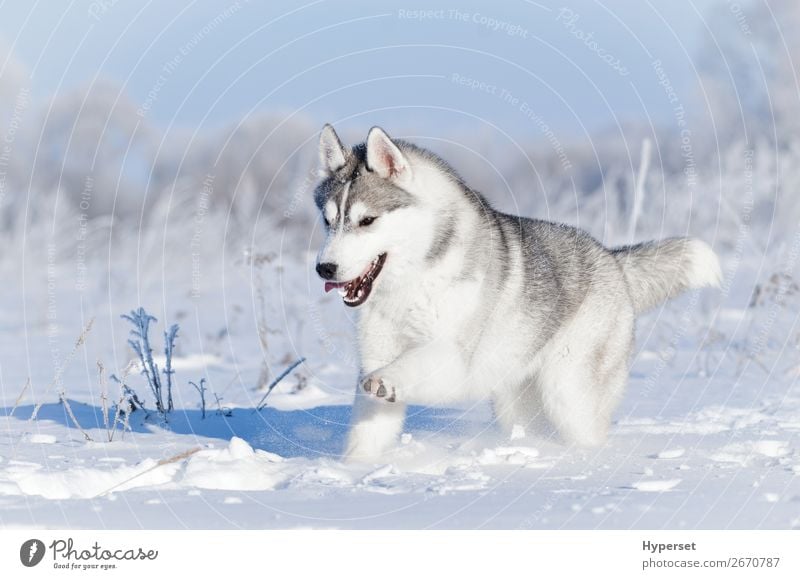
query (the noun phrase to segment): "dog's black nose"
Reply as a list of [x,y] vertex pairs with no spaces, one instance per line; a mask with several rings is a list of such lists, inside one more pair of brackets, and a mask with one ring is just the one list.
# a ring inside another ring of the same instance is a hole
[[333,263],[318,263],[316,266],[316,270],[319,276],[324,279],[329,280],[333,279],[335,277],[337,269],[337,265]]

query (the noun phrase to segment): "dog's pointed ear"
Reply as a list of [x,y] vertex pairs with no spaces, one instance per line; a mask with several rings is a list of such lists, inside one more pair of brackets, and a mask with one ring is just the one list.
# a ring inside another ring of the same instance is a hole
[[411,168],[406,158],[401,151],[384,131],[378,127],[373,127],[368,134],[366,150],[368,167],[383,178],[406,182],[411,176]]
[[319,151],[320,163],[323,170],[328,173],[333,173],[345,165],[346,161],[346,151],[334,129],[330,124],[325,124],[320,134],[319,147]]

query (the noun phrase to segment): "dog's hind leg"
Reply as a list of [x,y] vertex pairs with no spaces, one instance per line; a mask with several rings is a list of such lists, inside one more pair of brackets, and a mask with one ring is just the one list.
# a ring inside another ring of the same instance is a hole
[[572,352],[565,346],[564,351],[569,353],[563,356],[556,354],[543,366],[541,374],[542,402],[549,420],[565,440],[585,446],[597,446],[605,441],[611,420],[611,415],[619,400],[627,382],[628,372],[629,341],[621,331],[617,343],[611,342],[612,347],[606,342],[598,340],[584,348],[574,347]]
[[497,389],[492,395],[492,407],[495,419],[506,433],[512,433],[516,426],[522,427],[527,435],[536,435],[550,438],[553,434],[553,428],[549,423],[545,414],[541,399],[540,387],[534,374],[514,385],[506,385],[502,388]]
[[560,329],[543,351],[539,377],[543,405],[549,420],[565,440],[585,446],[596,446],[605,442],[613,413],[627,381],[629,359],[633,345],[633,310],[629,303],[615,300],[612,294],[595,293],[587,296],[570,323]]
[[348,461],[373,461],[379,459],[387,449],[391,447],[403,429],[406,407],[404,403],[398,401],[392,404],[388,404],[357,391],[353,407],[350,428],[344,458]]
[[604,404],[596,379],[585,365],[580,363],[562,364],[548,367],[543,373],[542,388],[542,400],[547,417],[565,441],[583,446],[597,446],[605,441],[609,424],[609,413],[603,409]]

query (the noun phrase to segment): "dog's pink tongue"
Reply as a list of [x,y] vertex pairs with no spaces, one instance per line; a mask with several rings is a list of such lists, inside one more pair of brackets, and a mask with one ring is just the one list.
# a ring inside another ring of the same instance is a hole
[[348,282],[325,282],[324,289],[326,293],[334,289],[336,289],[344,286]]

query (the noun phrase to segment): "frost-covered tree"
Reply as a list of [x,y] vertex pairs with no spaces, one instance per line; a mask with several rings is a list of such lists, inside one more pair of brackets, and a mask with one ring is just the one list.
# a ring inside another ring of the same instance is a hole
[[705,34],[697,59],[702,85],[716,121],[716,129],[722,142],[733,136],[743,138],[746,130],[752,141],[759,135],[773,136],[773,131],[781,141],[794,139],[800,128],[800,39],[795,32],[800,24],[800,4],[793,0],[753,0],[739,3],[721,2],[712,9],[706,19],[710,31]]
[[13,215],[18,211],[24,185],[23,177],[28,158],[26,147],[28,141],[31,103],[30,80],[29,73],[8,49],[4,43],[0,40],[0,146],[0,211],[0,230],[12,229],[14,222]]
[[136,105],[119,86],[106,80],[53,96],[51,102],[40,110],[40,138],[37,144],[38,153],[33,168],[33,182],[38,190],[46,192],[61,191],[71,204],[81,205],[82,212],[92,216],[109,214],[116,200],[117,210],[121,215],[139,209],[144,199],[144,192],[152,163],[153,142],[156,136],[144,118],[138,115]]

